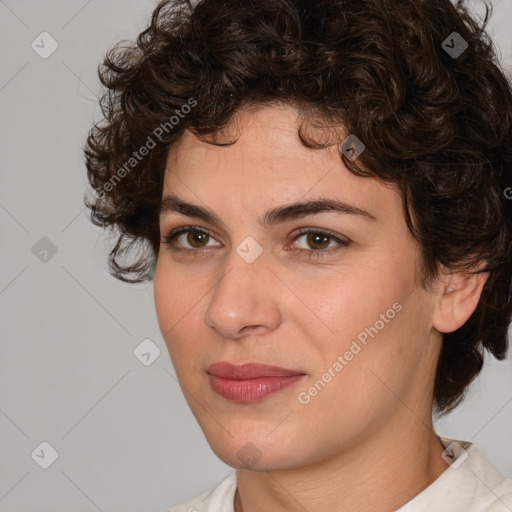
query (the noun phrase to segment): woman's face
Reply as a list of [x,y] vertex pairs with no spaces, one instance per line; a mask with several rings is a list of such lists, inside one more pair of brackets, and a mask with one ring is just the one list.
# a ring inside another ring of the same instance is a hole
[[[220,223],[166,207],[160,219],[161,240],[179,227],[193,226],[210,234],[179,233],[172,244],[161,244],[154,280],[155,303],[159,325],[186,400],[214,452],[229,466],[273,470],[305,466],[350,449],[377,432],[398,436],[403,426],[430,420],[432,385],[441,335],[431,327],[435,299],[418,285],[419,248],[406,226],[399,194],[374,179],[353,176],[342,163],[337,145],[314,151],[303,146],[297,136],[297,111],[290,107],[268,107],[238,113],[239,140],[232,146],[220,147],[201,141],[189,132],[169,152],[163,194],[212,212]],[[303,376],[292,378],[269,377],[240,383],[208,375],[209,366],[220,361],[238,365],[253,363],[278,366]],[[272,216],[270,225],[259,224],[266,212],[300,202],[323,199],[348,204],[347,210]],[[299,235],[300,228],[306,228],[311,232]],[[350,211],[355,207],[367,213]]]

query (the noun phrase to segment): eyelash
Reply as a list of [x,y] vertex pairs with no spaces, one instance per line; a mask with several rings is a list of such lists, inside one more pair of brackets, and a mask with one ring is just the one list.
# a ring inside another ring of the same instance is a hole
[[[326,249],[314,249],[310,250],[304,249],[299,249],[295,252],[303,253],[307,253],[307,257],[310,259],[323,257],[335,253],[343,248],[348,247],[351,243],[350,241],[341,239],[329,232],[318,228],[301,228],[297,234],[291,241],[294,242],[303,235],[308,234],[316,234],[321,235],[335,241],[340,245],[337,248],[328,250]],[[174,242],[177,237],[184,233],[199,233],[204,234],[211,238],[214,238],[208,230],[192,226],[186,226],[179,228],[163,238],[163,243],[168,244],[171,251],[176,252],[187,252],[196,256],[205,251],[202,249],[185,249],[174,247]]]

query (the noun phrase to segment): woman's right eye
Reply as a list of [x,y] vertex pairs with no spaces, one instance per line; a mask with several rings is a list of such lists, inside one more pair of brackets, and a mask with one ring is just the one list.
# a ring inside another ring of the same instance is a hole
[[[173,251],[182,251],[193,252],[209,246],[205,245],[200,245],[206,239],[214,237],[206,230],[195,227],[186,226],[181,228],[180,228],[163,238],[163,243],[168,244]],[[191,248],[176,247],[176,240],[181,238],[192,246]],[[198,246],[194,247],[194,244],[199,244],[199,248]]]

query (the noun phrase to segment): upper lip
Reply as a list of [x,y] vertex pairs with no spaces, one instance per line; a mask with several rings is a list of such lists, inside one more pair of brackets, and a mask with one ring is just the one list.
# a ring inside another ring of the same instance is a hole
[[282,368],[277,366],[257,363],[249,363],[237,365],[227,362],[218,362],[210,365],[207,370],[207,373],[216,376],[236,380],[243,380],[274,376],[282,376],[284,377],[296,375],[304,375],[304,373],[300,371]]

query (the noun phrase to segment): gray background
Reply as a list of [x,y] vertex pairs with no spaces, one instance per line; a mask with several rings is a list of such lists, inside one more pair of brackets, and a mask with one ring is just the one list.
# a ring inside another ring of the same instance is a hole
[[[183,398],[159,330],[154,309],[152,283],[128,286],[107,274],[106,259],[113,240],[89,222],[82,201],[87,184],[82,148],[93,121],[99,120],[97,67],[107,50],[120,39],[133,39],[145,27],[156,0],[52,0],[0,0],[0,43],[2,49],[0,79],[1,144],[0,149],[0,206],[1,248],[0,307],[1,311],[0,404],[0,511],[161,511],[215,486],[231,470],[212,453]],[[444,436],[473,441],[504,475],[512,476],[512,358],[500,363],[490,359],[464,404],[437,425],[437,431]],[[509,70],[512,63],[512,37],[509,30],[512,13],[512,0],[494,0],[496,11],[489,30]],[[60,46],[47,60],[40,57],[30,45],[42,31],[48,31]],[[147,337],[162,351],[159,357],[147,367],[132,352]],[[46,470],[39,465],[51,455],[42,442],[49,443],[59,456]],[[49,242],[41,238],[47,237],[58,251],[54,255],[41,252]],[[480,0],[472,4],[475,12],[482,12]]]

